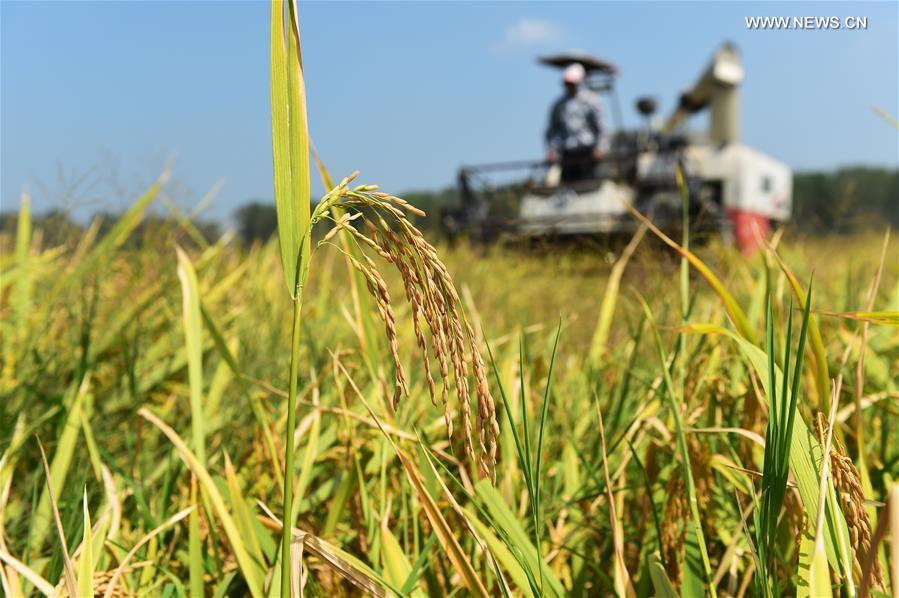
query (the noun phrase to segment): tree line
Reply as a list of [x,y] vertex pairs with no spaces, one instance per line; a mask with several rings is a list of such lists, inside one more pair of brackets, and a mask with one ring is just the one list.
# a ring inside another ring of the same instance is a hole
[[[788,226],[801,233],[817,235],[830,234],[846,234],[872,228],[899,227],[899,170],[867,167],[850,167],[828,172],[799,172],[794,174],[793,214]],[[273,201],[253,200],[242,205],[233,214],[235,232],[244,243],[265,242],[276,232],[277,222]],[[459,194],[453,186],[435,191],[411,191],[400,196],[426,212],[428,216],[416,218],[416,227],[439,233],[441,210],[460,204]],[[34,226],[42,231],[44,244],[49,247],[77,240],[85,228],[71,219],[66,212],[55,210],[34,217]],[[166,218],[152,214],[144,221],[131,242],[137,244],[148,242],[155,238],[153,232],[174,225]],[[194,221],[195,228],[209,241],[217,239],[223,230],[220,224],[210,220]],[[17,212],[5,211],[0,214],[0,233],[15,234]],[[116,213],[100,213],[100,236],[118,219]]]

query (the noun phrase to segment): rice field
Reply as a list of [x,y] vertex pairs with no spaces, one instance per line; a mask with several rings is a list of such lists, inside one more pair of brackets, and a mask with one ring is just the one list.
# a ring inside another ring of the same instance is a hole
[[[646,224],[625,247],[478,248],[426,239],[415,226],[418,209],[352,176],[335,184],[324,165],[310,159],[295,8],[272,3],[272,101],[275,189],[280,235],[265,245],[241,246],[230,234],[209,243],[181,214],[134,239],[166,182],[165,174],[102,236],[99,221],[61,246],[45,244],[24,196],[15,237],[2,239],[2,347],[0,374],[0,580],[5,595],[92,596],[399,595],[428,596],[899,596],[899,445],[895,434],[899,393],[899,246],[886,230],[850,237],[804,238],[784,228],[750,261],[718,240],[690,250],[690,235],[672,241]],[[308,188],[314,175],[332,192],[313,203]]]
[[[753,594],[757,576],[751,506],[760,493],[767,437],[766,376],[740,341],[711,327],[734,330],[720,298],[700,275],[689,276],[690,324],[682,326],[678,259],[657,246],[641,243],[622,272],[619,255],[574,250],[562,255],[495,247],[485,254],[465,246],[439,248],[487,368],[499,426],[495,484],[466,452],[460,405],[450,379],[449,437],[441,401],[433,403],[401,275],[377,256],[394,316],[397,353],[410,391],[393,405],[396,366],[376,302],[349,272],[339,246],[320,245],[306,295],[299,353],[295,463],[296,529],[304,534],[305,591],[327,595],[358,591],[409,593],[609,594],[629,585],[637,595],[653,595],[666,578],[683,596],[703,593],[704,568],[690,557],[694,536],[677,437],[684,439],[713,582],[722,595]],[[108,236],[61,247],[40,247],[40,232],[21,227],[18,252],[4,263],[2,530],[3,579],[7,595],[64,590],[65,558],[53,514],[53,496],[74,571],[84,559],[85,504],[91,520],[91,588],[103,594],[121,566],[112,594],[195,594],[188,581],[196,574],[206,593],[247,594],[253,569],[264,592],[276,570],[288,380],[292,309],[282,278],[277,242],[245,249],[228,240],[178,253],[173,240],[184,233],[175,222],[154,244],[130,249],[124,243],[140,212],[133,212]],[[831,379],[843,374],[831,463],[845,468],[835,490],[854,520],[846,532],[852,579],[858,589],[871,542],[895,476],[897,448],[893,434],[899,343],[893,327],[829,314],[896,306],[899,278],[895,262],[886,261],[873,306],[866,309],[881,257],[879,237],[793,241],[787,233],[778,251],[803,285],[815,275],[812,302]],[[744,312],[751,332],[764,339],[766,278],[770,278],[778,363],[792,291],[784,271],[762,259],[745,263],[734,250],[713,244],[698,252]],[[816,529],[798,487],[787,487],[770,573],[788,595],[811,574],[799,551]],[[810,429],[829,401],[817,388],[816,364],[800,371],[797,415]],[[877,580],[888,580],[886,543]],[[49,455],[49,479],[41,463],[39,441]],[[834,581],[846,592],[848,579],[833,571]],[[189,545],[192,515],[199,546]],[[432,353],[432,372],[442,386]],[[252,557],[241,564],[238,549]]]

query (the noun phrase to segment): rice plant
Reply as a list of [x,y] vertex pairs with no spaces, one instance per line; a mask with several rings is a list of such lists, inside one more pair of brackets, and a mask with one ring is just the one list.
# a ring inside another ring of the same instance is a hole
[[[453,427],[447,396],[450,385],[454,384],[462,417],[465,453],[470,460],[475,458],[472,427],[469,367],[474,378],[478,412],[479,475],[495,478],[497,422],[483,361],[474,342],[474,332],[465,317],[451,277],[435,250],[407,218],[405,213],[425,215],[399,198],[378,191],[376,186],[364,185],[349,189],[353,176],[345,179],[318,202],[313,212],[310,205],[309,152],[305,96],[296,2],[272,3],[271,82],[274,178],[282,265],[293,308],[284,464],[284,523],[281,548],[281,595],[291,594],[291,558],[293,510],[293,458],[301,316],[304,290],[311,266],[313,226],[335,214],[341,214],[320,244],[326,244],[335,234],[346,233],[357,246],[368,248],[399,270],[412,312],[411,316],[433,403],[437,394],[428,356],[428,345],[419,320],[424,319],[430,333],[434,355],[439,363],[442,401],[448,436],[452,437]],[[398,351],[396,321],[388,288],[373,260],[362,253],[361,261],[345,250],[345,259],[359,272],[384,324],[394,368],[395,386],[391,406],[396,410],[400,397],[409,395],[409,387]],[[372,236],[357,230],[351,223],[358,218],[364,218]]]

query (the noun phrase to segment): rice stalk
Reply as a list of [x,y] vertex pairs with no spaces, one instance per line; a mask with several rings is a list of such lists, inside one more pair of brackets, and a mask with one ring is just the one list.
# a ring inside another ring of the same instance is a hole
[[30,204],[30,195],[23,191],[20,202],[20,208],[18,214],[15,241],[15,261],[18,274],[11,300],[12,317],[15,324],[15,343],[11,342],[8,338],[4,344],[5,362],[3,379],[8,380],[14,379],[15,366],[17,358],[16,351],[24,347],[27,339],[28,314],[30,310],[33,290],[33,276],[31,269],[32,222]]
[[253,559],[251,554],[247,551],[246,544],[218,488],[206,468],[190,450],[174,430],[146,408],[141,408],[137,414],[158,428],[169,440],[175,447],[180,457],[196,477],[204,493],[208,497],[214,513],[219,519],[234,553],[238,564],[249,588],[250,593],[255,597],[263,596],[263,574],[262,563]]
[[597,403],[597,410],[599,425],[603,471],[609,508],[610,527],[613,535],[614,557],[614,575],[616,595],[621,596],[633,597],[635,594],[624,559],[623,534],[621,523],[616,512],[615,501],[612,492],[612,483],[609,475],[608,460],[605,443],[605,436],[601,410]]
[[[293,511],[293,475],[294,451],[293,434],[295,426],[299,344],[303,291],[309,267],[310,249],[310,213],[311,197],[309,167],[309,147],[306,117],[305,85],[303,75],[296,2],[289,0],[287,8],[282,0],[273,0],[271,18],[271,106],[275,197],[283,272],[293,306],[293,319],[291,342],[283,482],[284,492],[283,515],[286,520],[291,520]],[[286,596],[291,594],[290,552],[292,544],[288,525],[282,531],[281,554],[281,594]]]
[[84,516],[82,549],[78,564],[77,588],[79,596],[92,596],[94,593],[93,581],[94,573],[94,558],[92,548],[91,523],[88,505],[86,488],[84,488],[83,497],[83,508]]
[[704,262],[692,252],[684,248],[674,241],[629,203],[625,202],[625,207],[644,225],[666,244],[677,252],[693,266],[706,280],[715,292],[721,299],[727,313],[739,334],[749,341],[755,343],[755,336],[749,325],[748,320],[744,312],[728,289]]
[[[368,566],[350,554],[322,539],[312,534],[293,527],[292,533],[295,538],[303,543],[303,548],[318,557],[329,567],[335,571],[342,577],[367,594],[378,597],[387,597],[392,586]],[[263,504],[259,504],[267,517],[260,519],[266,527],[275,530],[282,530],[284,524]]]
[[203,404],[203,351],[202,322],[200,310],[199,285],[195,271],[190,260],[181,248],[176,246],[178,266],[177,270],[182,292],[182,321],[185,337],[185,348],[187,356],[193,448],[201,462],[205,464],[205,429],[206,425]]
[[118,581],[127,571],[131,560],[144,545],[164,531],[182,520],[195,510],[195,505],[180,511],[152,530],[142,537],[121,560],[109,579],[103,594],[103,598],[111,598],[116,595]]
[[775,565],[776,561],[775,546],[779,519],[786,497],[794,429],[797,415],[798,395],[810,315],[811,285],[803,303],[803,317],[795,360],[792,369],[790,364],[793,311],[789,309],[785,340],[782,384],[779,393],[775,365],[774,319],[770,296],[767,304],[766,331],[768,362],[768,389],[771,394],[768,398],[768,421],[766,430],[760,511],[757,515],[756,542],[760,564],[760,586],[765,594],[781,595],[780,585],[776,582]]
[[899,586],[899,482],[893,482],[890,486],[889,490],[888,507],[888,516],[890,524],[890,557],[891,573],[890,578],[894,596]]
[[64,398],[64,406],[68,406],[65,421],[47,475],[47,484],[42,492],[28,529],[28,543],[32,550],[32,558],[39,552],[49,531],[53,513],[53,496],[60,494],[67,478],[77,440],[81,429],[81,414],[91,386],[91,373],[87,372],[77,386],[73,385],[69,387]]
[[78,586],[77,579],[74,572],[74,567],[67,548],[65,535],[56,500],[51,481],[51,473],[42,444],[37,440],[40,451],[44,470],[49,502],[54,520],[63,560],[64,580],[66,588],[70,596],[78,596]]
[[[667,364],[668,360],[665,353],[661,338],[657,330],[654,331],[665,387],[665,393],[670,411],[675,424],[675,432],[678,450],[681,460],[680,464],[686,490],[693,531],[695,535],[703,568],[704,582],[712,598],[716,597],[716,591],[712,581],[708,552],[700,518],[698,502],[688,449],[684,436],[681,411],[675,399],[674,390]],[[651,327],[655,325],[651,310],[644,300],[640,298],[642,306]]]
[[[837,439],[833,444],[829,456],[833,481],[843,513],[846,519],[852,556],[852,572],[856,580],[861,582],[863,569],[862,564],[866,559],[871,558],[874,547],[872,540],[872,527],[865,504],[865,496],[860,473]],[[878,560],[874,556],[871,579],[875,588],[884,589],[884,580]],[[829,432],[819,416],[816,422],[820,436],[826,437]]]
[[[409,458],[381,427],[382,436],[387,440],[402,464],[403,469],[423,507],[424,512],[437,536],[441,546],[461,578],[462,582],[474,596],[481,596],[486,597],[488,593],[482,582],[476,573],[472,564],[463,551],[451,528],[441,512],[437,504],[427,489],[420,473]],[[359,393],[360,400],[362,400],[370,414],[378,424],[380,429],[380,422]]]
[[[860,485],[868,495],[874,494],[869,474],[865,428],[862,412],[862,404],[865,382],[865,355],[867,351],[869,332],[869,322],[862,322],[859,334],[859,350],[855,375],[855,390],[854,395],[855,417],[855,432],[858,449],[858,469],[860,473]],[[865,309],[870,312],[874,307],[875,300],[880,286],[889,245],[890,229],[888,228],[885,234],[881,249],[879,263],[870,285],[866,299]],[[872,507],[866,514],[876,522],[876,513]]]
[[594,366],[598,365],[600,359],[607,349],[608,336],[612,325],[620,287],[621,280],[627,265],[645,235],[647,228],[642,223],[614,264],[604,291],[596,326],[590,346],[589,360]]
[[[828,403],[830,391],[830,375],[823,341],[817,319],[814,315],[810,315],[808,325],[812,363],[815,373],[815,378],[819,404],[825,409],[829,409]],[[770,254],[774,257],[789,283],[800,309],[806,309],[805,294],[799,281],[778,253],[773,245],[766,241],[766,245]]]
[[828,485],[830,474],[830,459],[826,457],[831,451],[834,428],[834,421],[838,403],[840,382],[839,378],[833,392],[830,420],[827,426],[819,426],[822,432],[826,430],[826,434],[822,436],[824,458],[822,458],[818,499],[817,516],[814,529],[814,550],[809,568],[808,584],[810,595],[823,598],[828,597],[832,595],[827,555],[825,551],[824,529],[825,525],[825,512],[829,492]]
[[899,328],[899,312],[895,311],[869,311],[839,312],[823,310],[820,309],[815,312],[821,315],[872,324],[876,326]]
[[[791,440],[790,457],[790,469],[796,482],[802,501],[804,509],[810,521],[818,521],[819,505],[818,497],[820,484],[824,483],[832,488],[832,482],[828,480],[821,481],[818,460],[823,453],[823,448],[802,417],[797,417]],[[690,324],[687,328],[689,332],[704,334],[722,334],[734,340],[740,352],[749,362],[761,382],[765,407],[768,408],[768,397],[783,398],[783,394],[775,394],[774,388],[783,385],[783,373],[775,363],[774,369],[775,385],[770,384],[770,365],[768,353],[734,333],[718,326],[701,324]],[[841,545],[842,539],[847,533],[845,519],[841,510],[828,502],[823,516],[826,530],[825,539],[825,551],[832,568],[843,571],[851,570],[851,563],[845,561]],[[778,404],[778,413],[782,407]]]

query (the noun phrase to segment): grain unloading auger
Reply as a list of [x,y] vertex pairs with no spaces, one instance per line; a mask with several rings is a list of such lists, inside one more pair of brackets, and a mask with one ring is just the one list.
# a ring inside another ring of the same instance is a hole
[[[675,177],[676,164],[681,164],[689,191],[691,222],[694,229],[732,234],[743,250],[751,250],[757,238],[756,230],[764,235],[773,221],[785,221],[790,217],[792,197],[792,173],[788,166],[740,142],[740,105],[739,88],[745,74],[736,47],[726,43],[716,53],[695,84],[681,95],[676,109],[661,126],[654,126],[655,101],[650,98],[639,99],[636,107],[645,119],[646,127],[623,131],[614,88],[616,66],[581,52],[542,57],[540,63],[560,69],[579,62],[587,72],[586,86],[604,96],[619,129],[613,134],[609,151],[596,166],[593,178],[566,183],[559,182],[560,164],[541,161],[521,161],[461,167],[457,180],[463,205],[443,213],[443,223],[450,234],[465,233],[478,240],[492,240],[504,235],[523,237],[544,237],[627,232],[637,225],[624,204],[630,204],[651,217],[660,228],[672,230],[681,225],[681,203]],[[682,133],[681,128],[689,116],[708,108],[710,125],[704,136]]]

